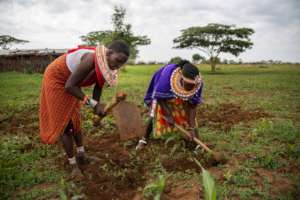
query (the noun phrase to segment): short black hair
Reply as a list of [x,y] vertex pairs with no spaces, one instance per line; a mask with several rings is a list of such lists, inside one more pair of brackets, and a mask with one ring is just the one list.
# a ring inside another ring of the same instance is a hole
[[188,78],[195,79],[195,77],[199,75],[200,73],[198,68],[194,65],[188,61],[186,60],[181,60],[178,65],[181,68],[183,76]]
[[130,55],[130,49],[128,45],[128,43],[127,45],[124,41],[120,40],[114,40],[116,41],[112,41],[108,46],[108,49],[110,49],[114,51],[119,53],[123,53],[129,57]]

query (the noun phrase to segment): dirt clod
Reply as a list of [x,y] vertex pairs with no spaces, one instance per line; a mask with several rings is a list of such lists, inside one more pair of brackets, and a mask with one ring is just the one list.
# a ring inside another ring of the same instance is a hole
[[198,123],[200,127],[209,127],[227,132],[231,130],[231,129],[234,125],[239,123],[242,122],[246,123],[257,119],[267,117],[271,117],[271,115],[258,108],[250,110],[242,109],[242,106],[237,104],[231,103],[224,103],[217,106],[207,105],[203,105],[199,107],[198,111],[197,116]]

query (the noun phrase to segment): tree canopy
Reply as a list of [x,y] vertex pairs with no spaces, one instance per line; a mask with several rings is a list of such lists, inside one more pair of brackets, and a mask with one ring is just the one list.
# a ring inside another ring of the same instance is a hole
[[17,44],[22,44],[27,43],[30,41],[19,39],[18,39],[9,35],[0,35],[0,47],[5,50],[6,50],[10,49],[12,45]]
[[138,54],[138,46],[147,45],[151,43],[151,41],[148,37],[144,35],[142,36],[136,35],[133,33],[131,24],[127,24],[125,23],[126,9],[120,6],[115,6],[114,8],[114,12],[112,16],[112,20],[113,28],[112,30],[94,31],[87,34],[88,35],[81,36],[82,41],[86,43],[88,45],[96,45],[99,43],[105,45],[106,45],[115,40],[122,40],[126,42],[130,47],[131,54],[130,59],[135,60]]
[[201,61],[205,60],[205,57],[204,57],[197,53],[196,53],[192,55],[192,59],[193,63],[197,64]]
[[175,56],[177,57],[172,57],[169,62],[170,63],[177,64],[182,60],[184,60],[179,56]]
[[205,26],[190,27],[181,31],[181,35],[173,40],[174,44],[176,45],[175,48],[188,48],[193,49],[195,48],[206,54],[210,59],[212,67],[212,71],[215,71],[216,60],[221,53],[227,53],[231,54],[235,56],[239,56],[240,54],[248,49],[252,48],[253,44],[250,37],[254,32],[254,30],[250,28],[243,27],[239,28],[234,25],[228,25],[212,23]]

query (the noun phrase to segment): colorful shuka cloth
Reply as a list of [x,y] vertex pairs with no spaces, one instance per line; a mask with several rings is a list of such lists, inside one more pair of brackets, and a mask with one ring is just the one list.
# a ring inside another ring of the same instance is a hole
[[[42,142],[46,144],[51,144],[55,143],[69,122],[72,121],[75,133],[80,133],[80,100],[65,91],[65,84],[71,74],[71,72],[66,63],[67,54],[64,54],[48,65],[43,77],[40,98],[39,119],[40,137]],[[89,49],[94,50],[95,62],[95,74],[88,79],[83,81],[80,86],[84,87],[86,86],[90,86],[98,82],[99,87],[103,87],[106,82],[111,86],[115,85],[117,82],[117,72],[110,70],[106,60],[106,48],[102,45],[97,47],[81,47],[69,50],[68,53],[71,53],[80,49]]]
[[158,138],[163,135],[172,133],[176,132],[174,128],[168,124],[166,120],[163,119],[164,111],[161,107],[156,101],[162,99],[167,100],[167,104],[171,111],[173,116],[176,123],[182,126],[186,127],[188,126],[187,119],[186,106],[188,103],[196,105],[202,102],[201,96],[203,87],[203,82],[200,78],[198,85],[197,83],[191,91],[184,91],[182,84],[183,78],[178,65],[174,64],[168,64],[157,71],[153,76],[144,99],[145,104],[150,108],[150,116],[153,117],[153,134],[154,138]]
[[[165,114],[164,110],[160,107],[162,106],[157,105],[156,110],[154,117],[153,130],[154,135],[153,133],[154,138],[158,138],[162,136],[162,135],[166,135],[177,131],[171,126],[168,123],[163,117]],[[186,111],[185,110],[185,106],[186,102],[179,98],[173,98],[175,99],[168,100],[167,103],[168,107],[171,109],[172,115],[173,116],[176,123],[184,127],[188,127]]]

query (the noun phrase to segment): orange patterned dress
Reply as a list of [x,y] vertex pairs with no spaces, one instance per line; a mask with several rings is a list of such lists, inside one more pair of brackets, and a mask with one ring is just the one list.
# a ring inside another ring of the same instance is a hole
[[[55,60],[47,67],[43,77],[40,98],[39,120],[40,136],[42,142],[46,144],[52,144],[56,142],[59,137],[63,132],[69,121],[72,121],[75,133],[80,133],[80,100],[65,91],[65,84],[71,74],[66,62],[66,53]],[[106,48],[102,45],[97,47],[81,47],[69,50],[70,53],[82,48],[87,49],[91,49],[95,51],[95,74],[81,84],[81,87],[89,86],[98,82],[99,87],[103,87],[105,82],[112,86],[116,84],[117,72],[115,71],[110,71],[106,58]]]
[[[154,138],[158,138],[162,136],[163,135],[177,132],[176,128],[174,126],[170,126],[166,120],[162,118],[165,114],[163,109],[158,105],[157,105],[155,114],[154,118],[154,128],[153,133]],[[188,127],[187,118],[187,114],[185,108],[185,103],[182,99],[178,98],[173,98],[175,99],[168,100],[167,103],[168,106],[172,112],[172,116],[173,116],[176,123],[177,124],[186,127]]]
[[47,67],[42,81],[42,85],[40,99],[40,104],[39,117],[40,121],[39,125],[40,131],[40,136],[43,143],[48,144],[52,144],[56,142],[58,138],[65,128],[70,120],[72,120],[75,132],[80,132],[80,101],[75,97],[65,91],[65,84],[71,73],[68,68],[66,64],[66,54],[58,58]]

